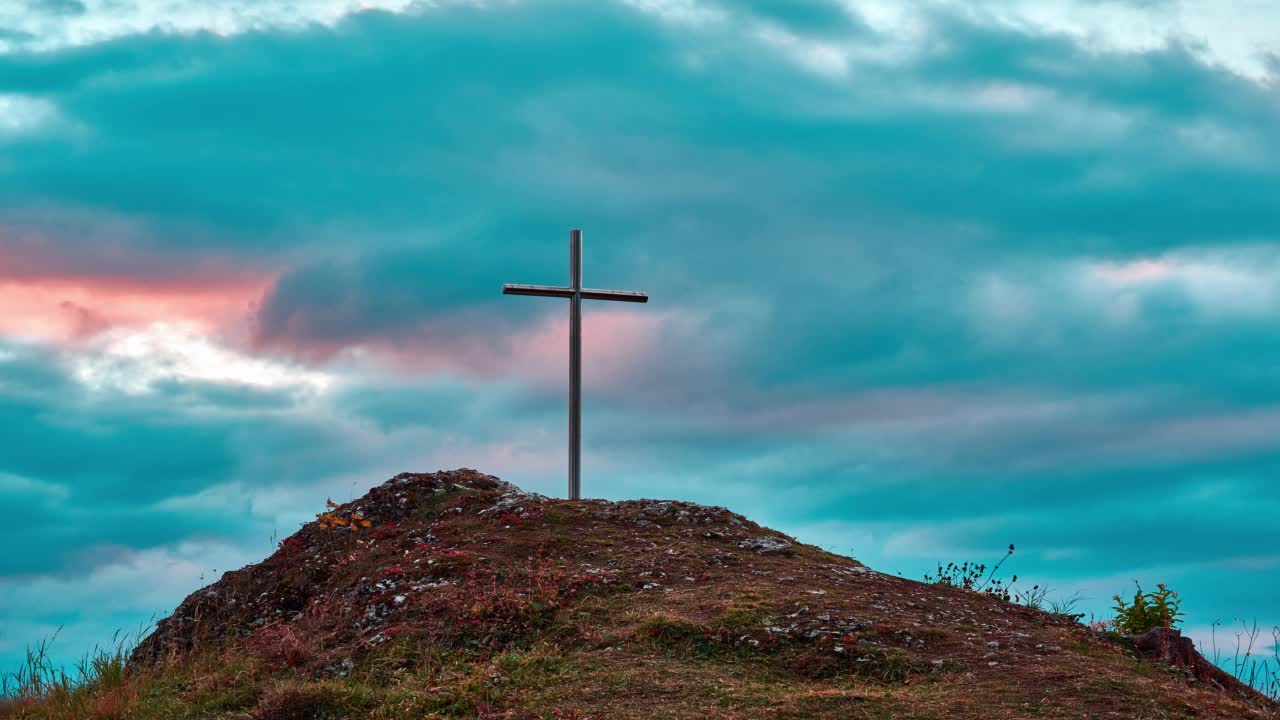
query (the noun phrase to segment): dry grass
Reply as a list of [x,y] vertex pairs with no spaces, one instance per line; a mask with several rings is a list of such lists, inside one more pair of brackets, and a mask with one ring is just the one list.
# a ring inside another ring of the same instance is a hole
[[298,718],[507,718],[518,720],[801,718],[1224,718],[1280,718],[1261,697],[1218,692],[1146,663],[1063,618],[962,589],[939,587],[871,572],[853,560],[799,544],[720,509],[679,504],[552,501],[521,497],[473,472],[407,477],[340,509],[372,518],[373,530],[359,533],[307,526],[264,563],[232,574],[184,602],[174,617],[142,645],[126,669],[121,648],[77,681],[31,683],[0,706],[0,717],[63,720],[90,718],[260,720]]

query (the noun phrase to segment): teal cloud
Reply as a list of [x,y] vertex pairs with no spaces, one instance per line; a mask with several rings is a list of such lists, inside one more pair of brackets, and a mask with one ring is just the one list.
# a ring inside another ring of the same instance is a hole
[[[140,394],[88,390],[67,364],[87,347],[0,346],[0,501],[28,519],[1,537],[0,592],[33,577],[80,577],[123,556],[200,538],[257,548],[278,518],[306,518],[305,498],[467,454],[509,466],[480,468],[544,491],[559,489],[559,470],[519,455],[562,457],[563,397],[558,385],[464,372],[476,357],[511,354],[511,336],[545,324],[563,305],[501,297],[501,282],[564,283],[567,228],[585,227],[587,284],[649,290],[657,350],[587,397],[587,469],[600,496],[676,496],[725,505],[788,528],[848,527],[848,552],[915,575],[956,552],[1019,543],[1019,572],[1049,577],[1058,586],[1133,573],[1169,573],[1198,605],[1196,623],[1230,611],[1280,619],[1273,583],[1235,572],[1243,556],[1273,555],[1280,378],[1275,371],[1280,177],[1277,89],[1205,64],[1179,44],[1139,54],[1086,49],[1066,36],[983,26],[938,12],[927,19],[939,42],[924,53],[818,73],[761,42],[749,29],[770,22],[804,40],[881,47],[896,41],[832,2],[725,4],[726,23],[682,26],[616,4],[568,3],[357,14],[334,26],[216,36],[152,33],[50,52],[0,54],[0,91],[57,109],[47,123],[0,136],[0,280],[68,277],[146,283],[257,272],[274,278],[237,325],[216,338],[242,353],[336,373],[339,384],[321,394],[169,379]],[[1154,279],[1108,281],[1096,265],[1141,261],[1182,269]],[[352,361],[367,346],[389,347],[400,365]],[[448,373],[414,364],[427,351],[457,356]]]

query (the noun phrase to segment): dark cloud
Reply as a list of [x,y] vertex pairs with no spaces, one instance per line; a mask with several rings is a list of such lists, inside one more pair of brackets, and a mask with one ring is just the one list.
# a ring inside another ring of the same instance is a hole
[[[202,534],[233,538],[256,523],[244,515],[163,509],[164,501],[190,496],[240,476],[245,458],[280,451],[293,451],[281,466],[293,468],[263,482],[295,482],[322,467],[342,468],[341,451],[336,448],[320,459],[328,430],[269,412],[285,402],[270,392],[191,383],[160,383],[143,395],[91,391],[69,375],[65,358],[46,352],[7,347],[0,367],[0,424],[5,430],[5,451],[0,459],[0,485],[7,506],[23,513],[24,523],[8,525],[0,535],[0,542],[22,551],[6,553],[0,564],[0,577],[40,572],[55,572],[76,553],[98,544],[148,549]],[[307,463],[309,453],[317,464]]]
[[785,29],[815,36],[833,36],[847,39],[851,35],[868,34],[872,32],[855,12],[846,5],[834,0],[797,0],[787,3],[779,3],[768,0],[740,2],[724,6],[725,11],[731,13],[746,11],[762,19],[770,21]]
[[87,9],[84,3],[80,0],[34,0],[33,5],[38,10],[57,15],[80,15],[85,13]]
[[[245,275],[279,276],[252,312],[240,349],[268,358],[302,359],[341,378],[327,393],[168,378],[139,393],[89,387],[68,368],[85,346],[55,352],[5,347],[0,364],[0,501],[27,519],[4,534],[0,579],[85,571],[115,557],[196,537],[229,540],[264,530],[262,513],[244,506],[416,467],[446,451],[514,458],[512,480],[541,487],[555,474],[503,449],[560,456],[561,388],[465,370],[511,366],[512,339],[564,308],[500,295],[501,282],[564,283],[568,227],[586,228],[586,284],[648,290],[663,321],[622,383],[594,389],[587,399],[587,452],[602,494],[672,495],[714,502],[793,527],[829,521],[915,537],[911,558],[956,547],[1075,549],[1046,571],[1067,579],[1133,567],[1211,565],[1265,546],[1277,506],[1273,428],[1280,383],[1267,361],[1280,350],[1268,294],[1280,277],[1268,264],[1280,226],[1276,90],[1208,66],[1178,44],[1144,54],[1088,50],[1067,37],[984,27],[941,13],[926,18],[935,42],[893,64],[851,61],[846,72],[810,70],[754,39],[752,22],[774,22],[800,38],[884,50],[902,39],[882,36],[832,2],[724,4],[730,23],[684,26],[604,3],[442,8],[402,16],[366,11],[330,27],[231,35],[150,33],[77,48],[0,56],[0,92],[49,103],[57,111],[47,123],[0,138],[0,274],[21,282],[57,276],[179,286]],[[1091,275],[1090,263],[1146,260],[1210,269],[1210,276],[1109,284]],[[368,344],[392,349],[406,367],[362,366],[341,351]],[[1186,570],[1195,591],[1213,594],[1216,575]],[[413,362],[443,352],[457,361],[444,369]],[[238,483],[247,498],[201,501]]]

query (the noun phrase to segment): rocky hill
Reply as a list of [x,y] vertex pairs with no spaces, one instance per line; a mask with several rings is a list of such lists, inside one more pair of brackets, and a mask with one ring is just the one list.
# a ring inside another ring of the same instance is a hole
[[431,474],[402,474],[305,526],[263,562],[231,573],[187,598],[134,652],[120,696],[107,704],[127,717],[258,718],[262,719],[475,717],[494,718],[1264,718],[1280,717],[1277,707],[1209,666],[1174,634],[1159,634],[1133,642],[1097,637],[1074,621],[976,593],[888,576],[758,525],[722,508],[663,501],[551,500],[472,470]]

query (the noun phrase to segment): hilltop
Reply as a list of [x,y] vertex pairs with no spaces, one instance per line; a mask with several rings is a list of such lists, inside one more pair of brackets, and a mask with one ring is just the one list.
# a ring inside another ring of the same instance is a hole
[[888,576],[749,521],[725,509],[672,501],[570,501],[545,498],[474,470],[402,474],[305,525],[262,562],[233,572],[191,595],[136,648],[122,677],[80,697],[77,714],[53,703],[12,703],[9,717],[188,718],[260,719],[461,717],[569,719],[606,718],[1277,718],[1280,708],[1210,666],[1173,633],[1134,642],[1098,637],[1073,620],[976,593]]

